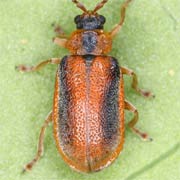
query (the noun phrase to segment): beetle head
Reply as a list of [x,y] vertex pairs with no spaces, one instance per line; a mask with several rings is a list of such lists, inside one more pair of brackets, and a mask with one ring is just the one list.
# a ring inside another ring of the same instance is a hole
[[100,16],[97,12],[101,7],[102,9],[103,5],[108,1],[106,0],[101,1],[99,4],[97,4],[93,11],[88,11],[83,4],[82,4],[76,0],[72,0],[72,2],[74,2],[77,6],[79,8],[84,12],[82,15],[77,15],[74,20],[76,24],[77,29],[91,30],[96,29],[103,29],[103,26],[105,22],[105,17],[101,15]]
[[77,29],[91,30],[96,29],[103,29],[103,26],[105,22],[105,17],[101,15],[95,14],[95,15],[90,13],[88,14],[85,13],[81,15],[77,15],[74,20],[76,24]]

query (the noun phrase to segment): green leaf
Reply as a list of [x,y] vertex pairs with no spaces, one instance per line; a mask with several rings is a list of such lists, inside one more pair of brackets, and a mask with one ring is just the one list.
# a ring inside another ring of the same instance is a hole
[[[132,69],[137,73],[139,80],[139,86],[150,90],[156,95],[155,99],[145,99],[136,94],[130,87],[130,78],[125,78],[125,91],[126,99],[134,104],[139,111],[140,117],[137,127],[146,132],[155,140],[152,142],[143,142],[137,137],[127,128],[124,149],[116,161],[109,167],[99,172],[91,174],[84,174],[78,173],[70,169],[63,161],[60,157],[56,149],[52,134],[52,125],[46,131],[44,155],[30,173],[21,174],[22,166],[32,159],[35,154],[40,128],[43,123],[46,116],[52,107],[53,92],[56,69],[56,65],[51,65],[38,72],[21,74],[15,70],[15,66],[21,64],[35,65],[42,61],[52,57],[62,57],[68,53],[68,51],[58,47],[52,43],[52,39],[55,35],[52,27],[52,23],[59,23],[67,35],[74,31],[75,27],[73,19],[76,15],[82,13],[71,1],[61,0],[16,0],[10,1],[0,1],[0,80],[1,84],[0,95],[0,120],[1,124],[0,129],[0,180],[8,179],[9,180],[30,179],[37,180],[79,180],[83,179],[94,180],[167,180],[171,179],[178,180],[180,176],[180,135],[179,131],[180,115],[180,62],[180,5],[179,0],[134,0],[128,7],[124,26],[121,31],[114,40],[113,47],[111,54],[118,59],[121,65]],[[110,32],[114,24],[118,23],[120,12],[120,5],[122,5],[123,0],[111,0],[99,12],[107,17],[105,29]],[[81,0],[88,8],[92,9],[98,1]],[[133,117],[130,113],[126,113],[126,123]]]

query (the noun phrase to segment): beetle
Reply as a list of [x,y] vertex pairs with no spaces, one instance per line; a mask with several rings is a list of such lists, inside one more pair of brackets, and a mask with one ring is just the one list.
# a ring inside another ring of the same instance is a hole
[[64,35],[62,32],[54,39],[54,43],[69,50],[71,54],[61,59],[59,58],[52,58],[42,62],[36,66],[31,66],[21,65],[17,66],[17,70],[24,72],[29,72],[36,71],[48,64],[58,64],[58,69],[56,74],[54,98],[52,111],[48,115],[41,129],[40,133],[37,153],[33,160],[25,165],[24,171],[31,170],[34,165],[40,158],[43,152],[43,147],[45,131],[49,123],[53,122],[53,133],[57,148],[63,159],[70,167],[78,171],[87,173],[98,171],[110,165],[118,156],[123,149],[125,124],[124,121],[124,109],[134,113],[134,116],[128,125],[133,132],[138,135],[144,140],[153,140],[145,133],[134,127],[138,120],[138,111],[132,104],[125,100],[124,93],[124,88],[123,75],[128,75],[132,77],[132,87],[140,94],[146,97],[153,97],[152,93],[139,88],[136,74],[130,69],[120,66],[116,58],[108,55],[112,47],[112,41],[121,28],[124,22],[127,5],[133,0],[126,0],[121,7],[121,17],[119,23],[109,32],[104,32],[105,17],[96,12],[101,9],[108,0],[103,0],[95,6],[94,10],[87,10],[83,4],[76,0],[71,1],[84,12],[80,15],[77,15],[74,19],[77,29],[69,36]]

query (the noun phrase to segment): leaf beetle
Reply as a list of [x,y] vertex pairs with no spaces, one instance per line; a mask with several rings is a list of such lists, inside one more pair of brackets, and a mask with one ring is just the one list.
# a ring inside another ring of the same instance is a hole
[[[84,12],[80,15],[77,15],[74,20],[76,25],[76,29],[70,36],[66,36],[61,30],[58,37],[54,38],[54,43],[62,47],[66,48],[70,51],[70,55],[61,58],[52,58],[42,62],[36,66],[32,66],[20,65],[15,68],[22,72],[29,72],[36,71],[48,64],[58,64],[55,83],[54,99],[52,111],[48,115],[41,129],[40,133],[37,153],[33,160],[24,166],[24,171],[30,170],[39,159],[43,152],[43,147],[45,130],[49,123],[53,122],[53,133],[57,148],[63,159],[70,167],[78,171],[87,173],[99,171],[108,166],[115,160],[123,149],[125,124],[124,123],[124,110],[130,111],[135,114],[132,120],[128,124],[131,130],[145,140],[152,140],[147,134],[142,132],[135,127],[138,120],[138,112],[136,108],[124,98],[124,88],[123,75],[128,75],[132,77],[132,87],[140,94],[146,97],[153,97],[152,93],[139,88],[136,74],[130,69],[120,66],[116,58],[106,55],[111,51],[112,45],[112,41],[115,36],[120,30],[123,24],[125,17],[126,8],[132,0],[126,0],[121,7],[121,17],[119,23],[109,32],[104,32],[104,24],[106,20],[104,16],[98,14],[97,11],[103,7],[109,0],[103,0],[95,6],[94,10],[87,10],[83,4],[76,0],[71,1]],[[62,29],[55,28],[57,31]]]

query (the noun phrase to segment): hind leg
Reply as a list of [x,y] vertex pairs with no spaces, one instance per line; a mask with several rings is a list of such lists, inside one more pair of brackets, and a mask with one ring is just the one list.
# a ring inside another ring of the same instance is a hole
[[34,158],[33,159],[33,160],[26,164],[24,168],[23,167],[23,172],[27,171],[32,169],[32,168],[38,160],[39,160],[43,153],[44,145],[44,139],[45,131],[47,127],[52,120],[52,110],[48,115],[41,129],[39,137],[38,148],[37,152]]
[[152,141],[152,138],[150,137],[149,136],[147,133],[142,132],[138,129],[135,127],[136,123],[137,123],[139,118],[138,117],[138,112],[137,110],[132,104],[125,100],[125,109],[133,113],[134,113],[134,117],[133,118],[128,124],[129,128],[133,131],[132,132],[141,137],[142,140],[148,141]]

